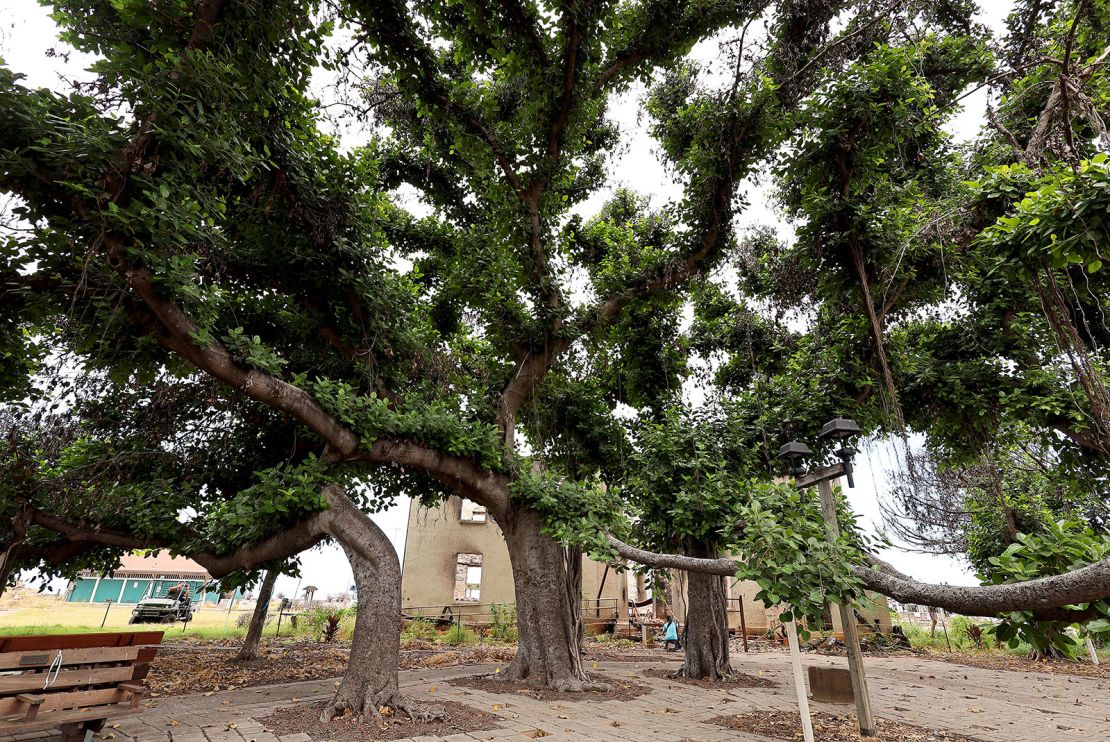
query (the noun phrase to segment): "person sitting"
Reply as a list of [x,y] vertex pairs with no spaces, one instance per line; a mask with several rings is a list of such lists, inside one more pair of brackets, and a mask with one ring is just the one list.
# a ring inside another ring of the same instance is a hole
[[682,648],[677,631],[677,624],[672,616],[668,614],[663,626],[664,634],[664,647],[666,651],[674,651]]

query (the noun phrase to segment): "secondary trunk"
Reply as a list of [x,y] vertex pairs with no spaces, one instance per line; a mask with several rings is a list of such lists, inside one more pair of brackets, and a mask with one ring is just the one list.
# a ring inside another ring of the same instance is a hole
[[275,570],[269,569],[261,583],[254,610],[244,643],[235,659],[242,661],[247,661],[256,659],[268,611],[268,608],[279,573]]
[[513,507],[498,522],[506,541],[511,561],[515,588],[518,630],[518,653],[500,677],[563,691],[576,691],[600,687],[587,681],[581,658],[581,643],[583,632],[581,613],[581,550],[563,548],[557,541],[542,533],[540,515],[531,509]]
[[347,670],[331,701],[320,714],[325,722],[348,711],[365,719],[381,719],[383,707],[402,710],[415,719],[428,720],[446,717],[445,709],[437,704],[416,712],[398,691],[398,679],[401,624],[401,570],[396,551],[386,536],[372,520],[354,506],[345,496],[329,493],[330,515],[329,532],[342,546],[351,564],[358,595],[355,624]]
[[[352,567],[358,596],[356,619],[347,670],[332,700],[320,715],[326,721],[350,711],[364,718],[379,718],[383,707],[406,707],[398,691],[398,673],[401,624],[400,572],[395,551],[386,539],[389,555],[383,552],[377,564],[373,564],[347,545],[343,547]],[[373,531],[380,533],[375,524]]]
[[[692,572],[687,572],[687,609],[685,621],[685,659],[681,674],[686,677],[695,679],[718,680],[729,677],[732,673],[729,654],[729,637],[726,596],[723,576]],[[695,544],[687,549],[687,555],[699,558],[717,558],[717,549],[701,544]]]

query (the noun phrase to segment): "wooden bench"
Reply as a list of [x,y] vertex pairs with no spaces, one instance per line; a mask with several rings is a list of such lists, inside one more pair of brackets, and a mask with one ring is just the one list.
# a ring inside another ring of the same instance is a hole
[[93,732],[100,731],[107,720],[140,712],[148,690],[142,685],[164,632],[140,632],[0,637],[0,735],[60,728],[67,742],[90,739]]

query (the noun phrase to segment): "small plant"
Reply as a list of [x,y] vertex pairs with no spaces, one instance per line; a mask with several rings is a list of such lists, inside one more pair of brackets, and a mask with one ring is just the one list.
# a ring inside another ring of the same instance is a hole
[[518,636],[516,625],[516,612],[515,605],[509,604],[491,604],[491,619],[489,627],[489,636],[495,640],[510,643],[516,643]]
[[318,636],[322,642],[332,642],[337,638],[344,618],[347,614],[347,610],[330,608],[323,606],[318,606],[299,614],[307,629]]
[[454,624],[444,636],[443,643],[454,646],[473,644],[478,641],[478,636],[473,630],[460,624]]
[[434,641],[437,637],[437,630],[434,622],[423,618],[418,618],[409,622],[404,628],[401,635],[402,642],[415,641]]
[[342,611],[335,611],[325,617],[325,622],[322,631],[322,642],[332,643],[337,637],[343,615]]

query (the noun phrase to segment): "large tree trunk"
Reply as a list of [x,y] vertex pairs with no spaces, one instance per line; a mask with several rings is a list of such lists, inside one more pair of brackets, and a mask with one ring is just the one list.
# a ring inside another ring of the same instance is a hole
[[[686,572],[686,661],[683,665],[682,675],[699,680],[721,680],[734,673],[728,661],[728,602],[725,596],[725,578],[717,574],[707,574],[696,572]],[[699,543],[690,545],[685,554],[700,559],[717,559],[717,550]]]
[[260,643],[268,611],[268,606],[270,602],[279,572],[273,569],[269,569],[261,583],[250,625],[243,644],[235,659],[241,661],[249,661],[257,658]]
[[602,687],[588,682],[582,663],[580,646],[583,632],[581,614],[581,550],[565,549],[557,541],[542,533],[540,515],[528,508],[512,507],[497,521],[505,537],[512,565],[516,599],[518,631],[518,647],[516,656],[500,677],[562,691],[577,691]]
[[[352,567],[358,594],[356,620],[347,669],[334,697],[322,713],[321,718],[326,721],[350,710],[364,718],[380,718],[382,707],[406,708],[406,703],[399,693],[398,680],[401,622],[400,571],[395,551],[376,525],[371,524],[365,539],[367,544],[381,553],[375,565],[345,544],[343,546]],[[384,540],[384,548],[378,543]]]
[[[684,633],[685,645],[685,661],[681,673],[685,677],[697,679],[720,680],[731,676],[729,649],[729,632],[724,577],[716,575],[693,572],[687,572],[687,608]],[[717,550],[702,544],[692,544],[687,550],[687,555],[698,558],[718,558]]]

